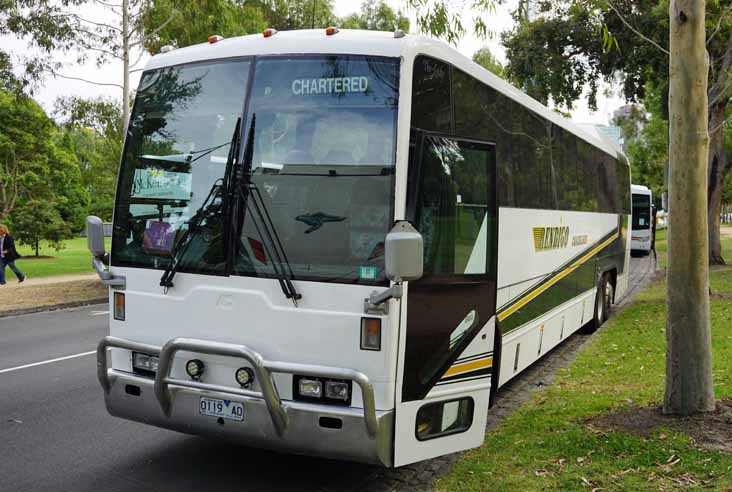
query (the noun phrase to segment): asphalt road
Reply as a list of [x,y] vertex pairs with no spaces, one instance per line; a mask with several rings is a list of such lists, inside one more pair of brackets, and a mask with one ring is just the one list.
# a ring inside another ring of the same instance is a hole
[[[285,455],[213,441],[129,422],[109,416],[104,407],[102,392],[96,379],[94,351],[98,340],[107,334],[107,307],[100,306],[0,319],[0,492],[72,491],[77,492],[160,491],[319,491],[370,489],[393,489],[386,484],[396,476],[375,467],[306,457]],[[442,465],[436,461],[399,473],[409,476],[414,489],[420,489]]]

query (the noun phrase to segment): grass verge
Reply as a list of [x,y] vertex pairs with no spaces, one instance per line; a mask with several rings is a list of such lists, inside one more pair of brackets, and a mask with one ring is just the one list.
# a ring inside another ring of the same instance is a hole
[[[70,274],[93,273],[91,262],[91,255],[87,249],[86,238],[75,238],[64,242],[64,248],[58,252],[49,246],[45,241],[41,243],[41,247],[39,252],[40,258],[32,257],[36,253],[32,248],[21,245],[18,249],[23,258],[17,260],[16,264],[24,274],[31,278]],[[10,275],[11,282],[14,278],[12,272],[7,268],[5,273]],[[110,245],[107,241],[107,251]]]
[[[558,374],[554,384],[542,392],[535,393],[530,401],[502,422],[500,426],[488,435],[483,446],[467,453],[437,485],[438,491],[598,491],[619,490],[636,491],[679,490],[732,490],[732,455],[703,448],[679,425],[650,429],[644,434],[603,429],[591,425],[591,421],[616,413],[660,404],[663,398],[665,361],[665,286],[662,280],[641,294],[635,303],[614,317],[581,352],[573,364]],[[713,373],[716,395],[719,399],[732,397],[732,300],[725,298],[732,295],[732,270],[718,269],[710,273],[711,286],[716,289],[711,308],[713,355]],[[732,243],[726,240],[726,255],[732,254]],[[665,243],[662,238],[658,245],[659,252],[665,252]]]

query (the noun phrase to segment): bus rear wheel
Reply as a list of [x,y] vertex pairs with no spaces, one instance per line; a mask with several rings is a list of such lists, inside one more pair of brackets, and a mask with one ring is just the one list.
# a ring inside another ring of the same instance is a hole
[[581,332],[587,334],[593,333],[608,319],[614,296],[614,287],[611,281],[609,273],[605,273],[599,278],[596,294],[593,319],[582,328]]

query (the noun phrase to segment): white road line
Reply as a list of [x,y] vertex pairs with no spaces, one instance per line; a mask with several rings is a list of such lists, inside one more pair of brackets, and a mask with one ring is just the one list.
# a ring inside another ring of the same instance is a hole
[[106,311],[92,311],[91,314],[93,316],[97,316],[109,314],[110,311],[108,310]]
[[87,356],[96,353],[96,349],[95,351],[91,351],[72,355],[61,357],[39,362],[18,366],[0,370],[0,374],[5,373],[11,372],[27,368],[43,365],[49,364],[66,360]]

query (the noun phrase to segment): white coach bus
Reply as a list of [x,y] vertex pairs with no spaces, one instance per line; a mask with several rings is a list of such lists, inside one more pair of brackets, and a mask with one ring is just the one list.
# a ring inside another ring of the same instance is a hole
[[616,294],[626,289],[629,264],[630,183],[628,161],[614,148],[584,132],[441,42],[401,33],[341,31],[331,28],[224,39],[213,37],[207,43],[154,55],[143,72],[128,127],[118,180],[111,254],[105,253],[98,219],[89,217],[89,243],[97,270],[110,289],[110,334],[98,346],[98,375],[111,415],[187,433],[205,435],[281,451],[397,466],[481,445],[493,392],[581,327],[591,330],[603,323]]
[[631,184],[632,202],[632,217],[631,240],[631,253],[638,254],[647,255],[651,252],[653,227],[652,226],[653,215],[652,206],[652,192],[648,187],[641,185]]

